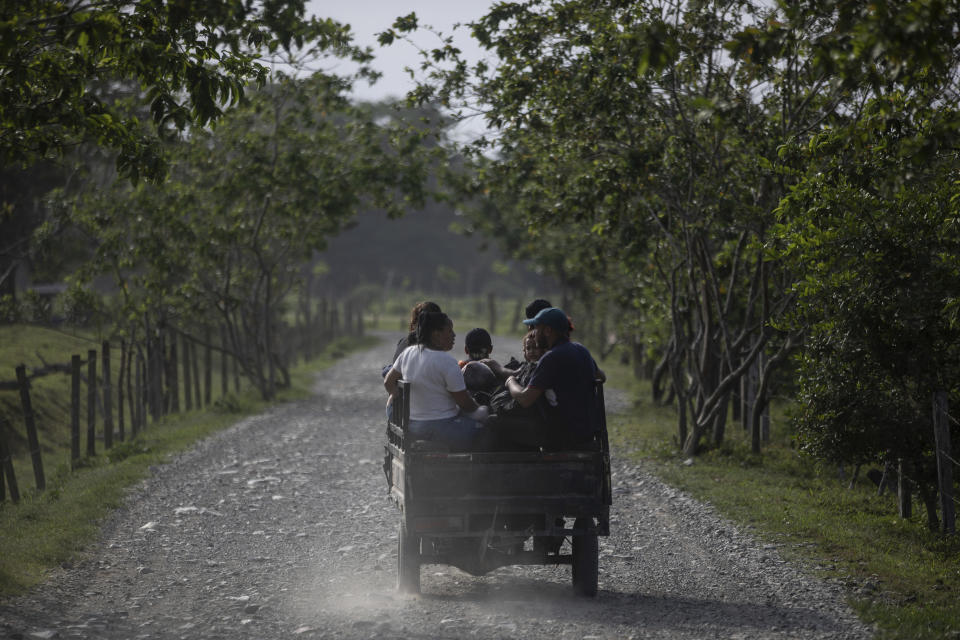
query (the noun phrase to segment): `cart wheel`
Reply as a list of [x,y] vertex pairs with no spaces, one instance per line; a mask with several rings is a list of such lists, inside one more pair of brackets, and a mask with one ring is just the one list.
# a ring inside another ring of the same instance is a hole
[[399,525],[398,538],[398,554],[397,587],[399,591],[406,593],[420,593],[420,539],[416,536],[409,536],[402,520]]
[[[574,591],[577,596],[595,597],[598,589],[598,560],[599,552],[597,534],[576,535],[572,537],[572,578]],[[589,527],[591,518],[578,518],[573,526],[576,529]]]

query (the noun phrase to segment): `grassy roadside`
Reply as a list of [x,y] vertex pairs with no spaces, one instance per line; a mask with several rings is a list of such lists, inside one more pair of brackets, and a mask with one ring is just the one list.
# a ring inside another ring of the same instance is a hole
[[728,426],[726,443],[697,457],[692,465],[686,465],[670,441],[676,432],[676,415],[674,409],[653,406],[648,389],[641,388],[627,373],[612,365],[610,386],[622,387],[621,383],[633,387],[631,397],[640,398],[640,403],[610,419],[611,442],[623,446],[652,473],[714,506],[726,517],[748,528],[762,540],[777,544],[784,556],[804,561],[823,577],[840,580],[848,589],[850,604],[863,620],[876,626],[878,639],[960,638],[960,536],[944,536],[927,531],[924,511],[915,498],[914,517],[907,520],[898,518],[895,494],[877,495],[877,487],[863,476],[852,490],[833,468],[824,468],[792,447],[787,419],[773,419],[771,441],[759,457],[751,453],[746,434],[737,426]]
[[[63,463],[47,476],[47,491],[41,494],[24,490],[20,504],[0,503],[0,597],[22,593],[42,580],[53,569],[78,557],[96,536],[102,519],[113,509],[119,506],[129,487],[145,477],[152,465],[161,464],[173,454],[187,449],[197,441],[235,423],[243,417],[263,410],[267,406],[253,390],[229,396],[229,402],[221,402],[204,409],[172,416],[148,427],[135,439],[119,444],[107,452],[86,460],[81,468],[73,472]],[[309,395],[314,372],[329,366],[351,351],[369,347],[376,343],[375,337],[341,339],[329,345],[321,356],[292,370],[292,386],[280,394],[278,401],[289,401]]]

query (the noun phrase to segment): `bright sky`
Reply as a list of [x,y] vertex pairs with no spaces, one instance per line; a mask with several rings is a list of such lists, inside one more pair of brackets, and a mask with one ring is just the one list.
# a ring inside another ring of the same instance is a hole
[[[374,65],[384,75],[372,88],[361,82],[355,89],[356,97],[365,100],[376,100],[388,97],[401,97],[414,86],[409,76],[404,70],[405,65],[418,70],[421,59],[413,46],[405,42],[396,42],[388,47],[380,47],[374,34],[387,30],[397,17],[416,12],[421,26],[429,25],[446,35],[454,35],[456,44],[472,62],[479,59],[482,52],[473,42],[465,26],[453,30],[455,23],[464,24],[484,15],[495,0],[343,0],[334,3],[322,0],[308,0],[307,13],[331,18],[351,25],[357,44],[373,46],[376,58]],[[425,32],[417,37],[418,44],[426,49],[440,45],[437,38]]]

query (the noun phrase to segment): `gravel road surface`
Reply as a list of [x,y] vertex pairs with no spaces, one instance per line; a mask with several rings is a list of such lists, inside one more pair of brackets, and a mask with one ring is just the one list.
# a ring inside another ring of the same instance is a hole
[[[26,597],[0,602],[0,638],[210,639],[349,638],[845,638],[869,638],[873,634],[846,607],[840,587],[817,580],[800,568],[781,559],[776,546],[762,544],[722,518],[709,507],[662,483],[614,452],[614,495],[610,538],[600,538],[599,595],[592,600],[574,598],[568,567],[507,567],[477,578],[447,566],[422,567],[422,596],[399,595],[395,590],[397,511],[388,498],[382,467],[385,398],[378,372],[394,351],[391,337],[374,349],[351,356],[318,377],[315,396],[244,420],[156,470],[104,525],[102,537],[84,561],[62,568]],[[608,412],[616,409],[617,395],[608,389]]]

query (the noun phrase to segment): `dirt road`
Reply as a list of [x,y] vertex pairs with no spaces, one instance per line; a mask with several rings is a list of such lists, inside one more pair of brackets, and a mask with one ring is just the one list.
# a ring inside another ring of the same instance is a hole
[[394,351],[390,340],[375,349],[351,357],[319,377],[315,397],[245,420],[157,470],[108,522],[88,561],[60,570],[28,597],[0,603],[0,638],[251,638],[868,638],[871,634],[844,605],[841,592],[781,560],[776,548],[758,543],[699,503],[668,487],[614,455],[614,500],[610,538],[601,538],[600,591],[596,600],[579,600],[572,595],[568,566],[504,568],[483,577],[473,577],[445,565],[422,568],[423,595],[403,596],[394,591],[397,512],[387,497],[381,466],[384,411],[379,369]]

